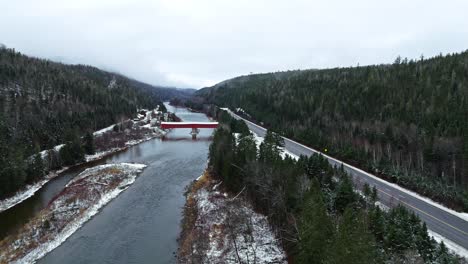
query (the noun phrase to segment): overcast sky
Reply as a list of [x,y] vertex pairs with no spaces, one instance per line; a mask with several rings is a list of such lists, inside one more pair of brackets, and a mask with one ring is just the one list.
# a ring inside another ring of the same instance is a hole
[[17,0],[0,0],[0,42],[23,53],[69,63],[89,64],[108,70],[112,70],[151,84],[184,87],[201,88],[229,78],[254,72],[268,72],[281,70],[351,66],[393,62],[398,55],[409,58],[430,57],[440,53],[459,52],[468,49],[468,1],[398,0],[379,1],[371,0],[338,1],[334,0],[310,1],[289,0],[285,1],[265,0],[196,0]]

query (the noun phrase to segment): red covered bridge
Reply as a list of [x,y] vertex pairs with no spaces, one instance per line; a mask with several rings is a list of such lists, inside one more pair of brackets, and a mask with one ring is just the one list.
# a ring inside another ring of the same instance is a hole
[[218,122],[161,122],[161,126],[159,126],[163,129],[184,128],[190,128],[192,129],[191,134],[193,139],[195,139],[197,134],[198,134],[200,128],[217,128],[218,126]]

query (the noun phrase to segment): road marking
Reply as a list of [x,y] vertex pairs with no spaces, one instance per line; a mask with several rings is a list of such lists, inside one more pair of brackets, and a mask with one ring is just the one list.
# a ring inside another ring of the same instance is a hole
[[[363,170],[343,162],[325,154],[321,152],[306,146],[291,139],[282,136],[283,139],[303,148],[319,154],[331,161],[338,162],[336,163],[343,165],[347,169],[351,170],[354,175],[355,173],[358,177],[362,176],[370,178],[379,182],[387,186],[392,186],[388,182],[382,179]],[[380,191],[391,197],[396,199],[402,203],[444,224],[451,227],[465,235],[468,235],[468,233],[437,218],[424,211],[409,204],[381,190]],[[237,116],[240,119],[244,120],[244,121],[253,125],[261,130],[268,130],[252,122],[241,117],[229,110],[229,114]],[[446,212],[452,216],[457,217],[461,219],[460,217],[454,214],[436,206],[428,203],[429,205],[439,210]],[[408,193],[412,198],[419,200],[424,203],[427,203],[423,200],[409,193]],[[360,175],[357,174],[360,173]]]
[[395,199],[404,204],[426,215],[448,226],[461,233],[465,235],[468,235],[468,233],[438,218],[416,207],[401,200],[380,189],[379,191],[382,193],[383,193],[390,197]]

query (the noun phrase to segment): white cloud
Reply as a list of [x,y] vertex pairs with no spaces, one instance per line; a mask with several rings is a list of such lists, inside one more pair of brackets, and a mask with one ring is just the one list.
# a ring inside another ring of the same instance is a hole
[[67,0],[18,0],[12,1],[0,0],[2,8],[0,18],[0,42],[27,54],[55,59],[60,58],[65,62],[90,64],[107,69],[111,69],[146,82],[156,84],[198,88],[242,74],[292,69],[317,68],[384,63],[392,62],[397,55],[416,58],[423,54],[427,57],[442,53],[463,51],[468,48],[468,22],[465,18],[468,2],[461,0],[438,1],[428,0],[414,0],[374,1],[368,0],[346,1],[331,0],[327,1],[223,0],[160,0]]

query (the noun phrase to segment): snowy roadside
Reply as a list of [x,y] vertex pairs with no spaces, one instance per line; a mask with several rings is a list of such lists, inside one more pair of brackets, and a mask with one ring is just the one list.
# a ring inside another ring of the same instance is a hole
[[[358,168],[350,165],[327,155],[321,152],[314,149],[308,147],[300,143],[290,139],[282,137],[286,140],[288,140],[297,144],[318,154],[320,154],[327,159],[332,160],[344,166],[359,172],[380,182],[386,184],[407,194],[417,198],[433,206],[445,211],[458,217],[468,222],[468,213],[462,212],[458,212],[428,198],[421,195],[417,193],[404,188],[394,183],[391,183]],[[266,129],[258,125],[245,119],[234,113],[228,108],[219,108],[226,111],[233,116],[241,119],[250,124],[262,129]],[[256,135],[256,133],[252,131],[253,134]]]
[[[298,156],[290,152],[283,147],[279,149],[281,150],[281,152],[280,154],[283,159],[287,156],[291,157],[293,159],[298,160],[299,158]],[[264,138],[257,135],[255,132],[251,131],[255,141],[257,149],[259,149],[261,144],[264,140]],[[238,133],[235,134],[236,138],[237,140],[239,136],[239,134]]]
[[[354,170],[359,172],[378,181],[401,191],[407,194],[423,201],[433,206],[445,211],[462,219],[468,222],[468,213],[464,212],[458,212],[428,198],[421,195],[417,193],[404,188],[394,183],[391,183],[380,178],[376,176],[366,172],[358,168],[343,162],[316,150],[299,143],[293,140],[283,137],[284,139],[295,143],[318,154],[320,154],[324,157],[337,163]],[[239,116],[231,111],[227,108],[219,108],[226,111],[232,115],[237,117],[259,128],[266,129],[254,123],[244,119]],[[252,131],[254,135],[263,140],[263,138],[259,137]]]
[[109,164],[97,166],[86,170],[70,181],[61,193],[44,209],[37,215],[16,234],[8,237],[0,242],[0,263],[33,263],[61,244],[95,214],[106,204],[131,185],[146,166],[141,164],[120,163],[122,164]]
[[[457,212],[433,201],[427,197],[423,197],[416,193],[403,188],[395,184],[387,182],[377,177],[355,168],[368,175],[397,189],[401,191],[416,197],[434,206],[453,214],[466,221],[468,221],[468,213],[463,213]],[[468,259],[468,250],[462,247],[448,239],[435,232],[428,230],[429,235],[431,236],[438,242],[444,241],[445,245],[454,253]],[[293,154],[283,148],[281,154],[283,158],[288,155],[297,160],[298,156]],[[259,145],[263,142],[264,138],[259,136],[255,133],[251,131],[254,136],[258,149]],[[378,201],[375,204],[385,211],[389,211],[389,207]],[[365,198],[361,190],[356,189],[355,191],[360,195]]]
[[468,260],[468,250],[460,246],[454,242],[435,232],[430,230],[428,230],[429,235],[434,238],[434,240],[438,242],[439,244],[442,240],[443,241],[445,245],[451,252],[463,257]]
[[266,216],[256,213],[248,202],[243,198],[239,196],[232,197],[224,192],[220,191],[220,182],[213,179],[206,173],[194,183],[189,191],[185,208],[181,236],[179,240],[178,263],[185,263],[190,260],[197,263],[287,263],[286,255],[269,224]]
[[[451,252],[464,258],[468,260],[468,250],[459,245],[443,236],[431,230],[428,230],[429,237],[430,236],[434,238],[434,239],[437,243],[441,243],[443,241],[445,245]],[[376,201],[375,204],[376,206],[380,207],[380,209],[386,212],[387,212],[391,209],[389,207],[383,204],[379,201]],[[367,199],[367,198],[361,190],[355,188],[355,192],[361,196],[362,198]]]

